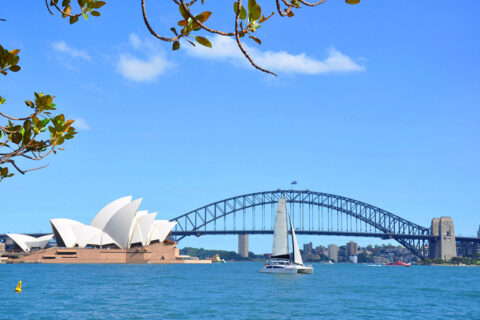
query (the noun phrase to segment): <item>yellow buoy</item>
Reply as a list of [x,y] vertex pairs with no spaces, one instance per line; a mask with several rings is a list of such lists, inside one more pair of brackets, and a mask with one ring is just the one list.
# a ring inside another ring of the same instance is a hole
[[22,292],[21,285],[22,287],[22,281],[19,281],[15,290],[15,292],[19,293]]

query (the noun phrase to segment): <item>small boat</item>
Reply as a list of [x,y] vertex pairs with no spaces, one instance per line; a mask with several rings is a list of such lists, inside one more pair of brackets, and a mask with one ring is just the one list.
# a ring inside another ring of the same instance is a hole
[[407,267],[411,266],[411,263],[406,263],[399,261],[395,261],[397,262],[390,262],[385,264],[385,266],[403,266]]
[[292,245],[293,253],[289,254],[288,241],[287,214],[286,211],[286,201],[285,197],[282,197],[277,204],[274,232],[273,248],[271,257],[260,271],[263,273],[304,274],[313,274],[313,267],[304,265],[303,262],[298,245],[292,221],[289,216],[290,227],[292,239]]
[[212,262],[213,263],[223,263],[227,262],[225,260],[220,258],[219,254],[216,254],[212,257],[206,259],[210,259]]

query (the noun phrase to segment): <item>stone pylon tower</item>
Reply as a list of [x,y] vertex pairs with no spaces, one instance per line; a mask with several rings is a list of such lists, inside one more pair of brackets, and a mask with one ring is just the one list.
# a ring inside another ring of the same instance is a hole
[[238,254],[243,257],[247,258],[248,256],[248,234],[239,234],[238,237]]
[[451,217],[443,217],[439,218],[433,218],[431,226],[431,234],[439,238],[430,241],[429,248],[429,258],[433,259],[436,258],[440,258],[445,260],[449,260],[453,257],[457,256],[456,251],[456,242],[454,230],[454,225],[453,221]]

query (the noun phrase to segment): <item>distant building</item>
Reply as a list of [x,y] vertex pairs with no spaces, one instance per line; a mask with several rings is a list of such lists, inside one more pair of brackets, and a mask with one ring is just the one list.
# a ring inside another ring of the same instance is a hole
[[328,245],[328,258],[335,261],[338,261],[338,253],[339,249],[337,245],[333,244],[329,244],[331,245]]
[[311,241],[310,243],[304,244],[303,247],[303,252],[305,255],[312,254],[313,250],[313,246]]
[[480,226],[479,224],[479,228],[477,232],[477,238],[480,238]]
[[0,243],[0,253],[4,252],[5,250],[5,243],[1,242],[3,243]]
[[352,241],[351,241],[346,244],[346,255],[349,256],[356,256],[358,253],[358,244]]
[[326,249],[324,246],[320,245],[315,248],[314,253],[318,254],[319,255],[328,255],[327,247]]

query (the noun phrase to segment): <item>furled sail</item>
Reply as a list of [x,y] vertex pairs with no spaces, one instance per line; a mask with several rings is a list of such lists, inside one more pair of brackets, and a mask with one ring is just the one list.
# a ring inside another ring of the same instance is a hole
[[281,197],[277,204],[276,215],[274,229],[274,235],[273,244],[272,257],[289,258],[288,239],[287,221],[286,210],[286,201],[285,197]]
[[303,262],[298,245],[295,232],[291,218],[289,216],[290,225],[292,236],[293,256],[293,263],[296,264],[303,265]]

